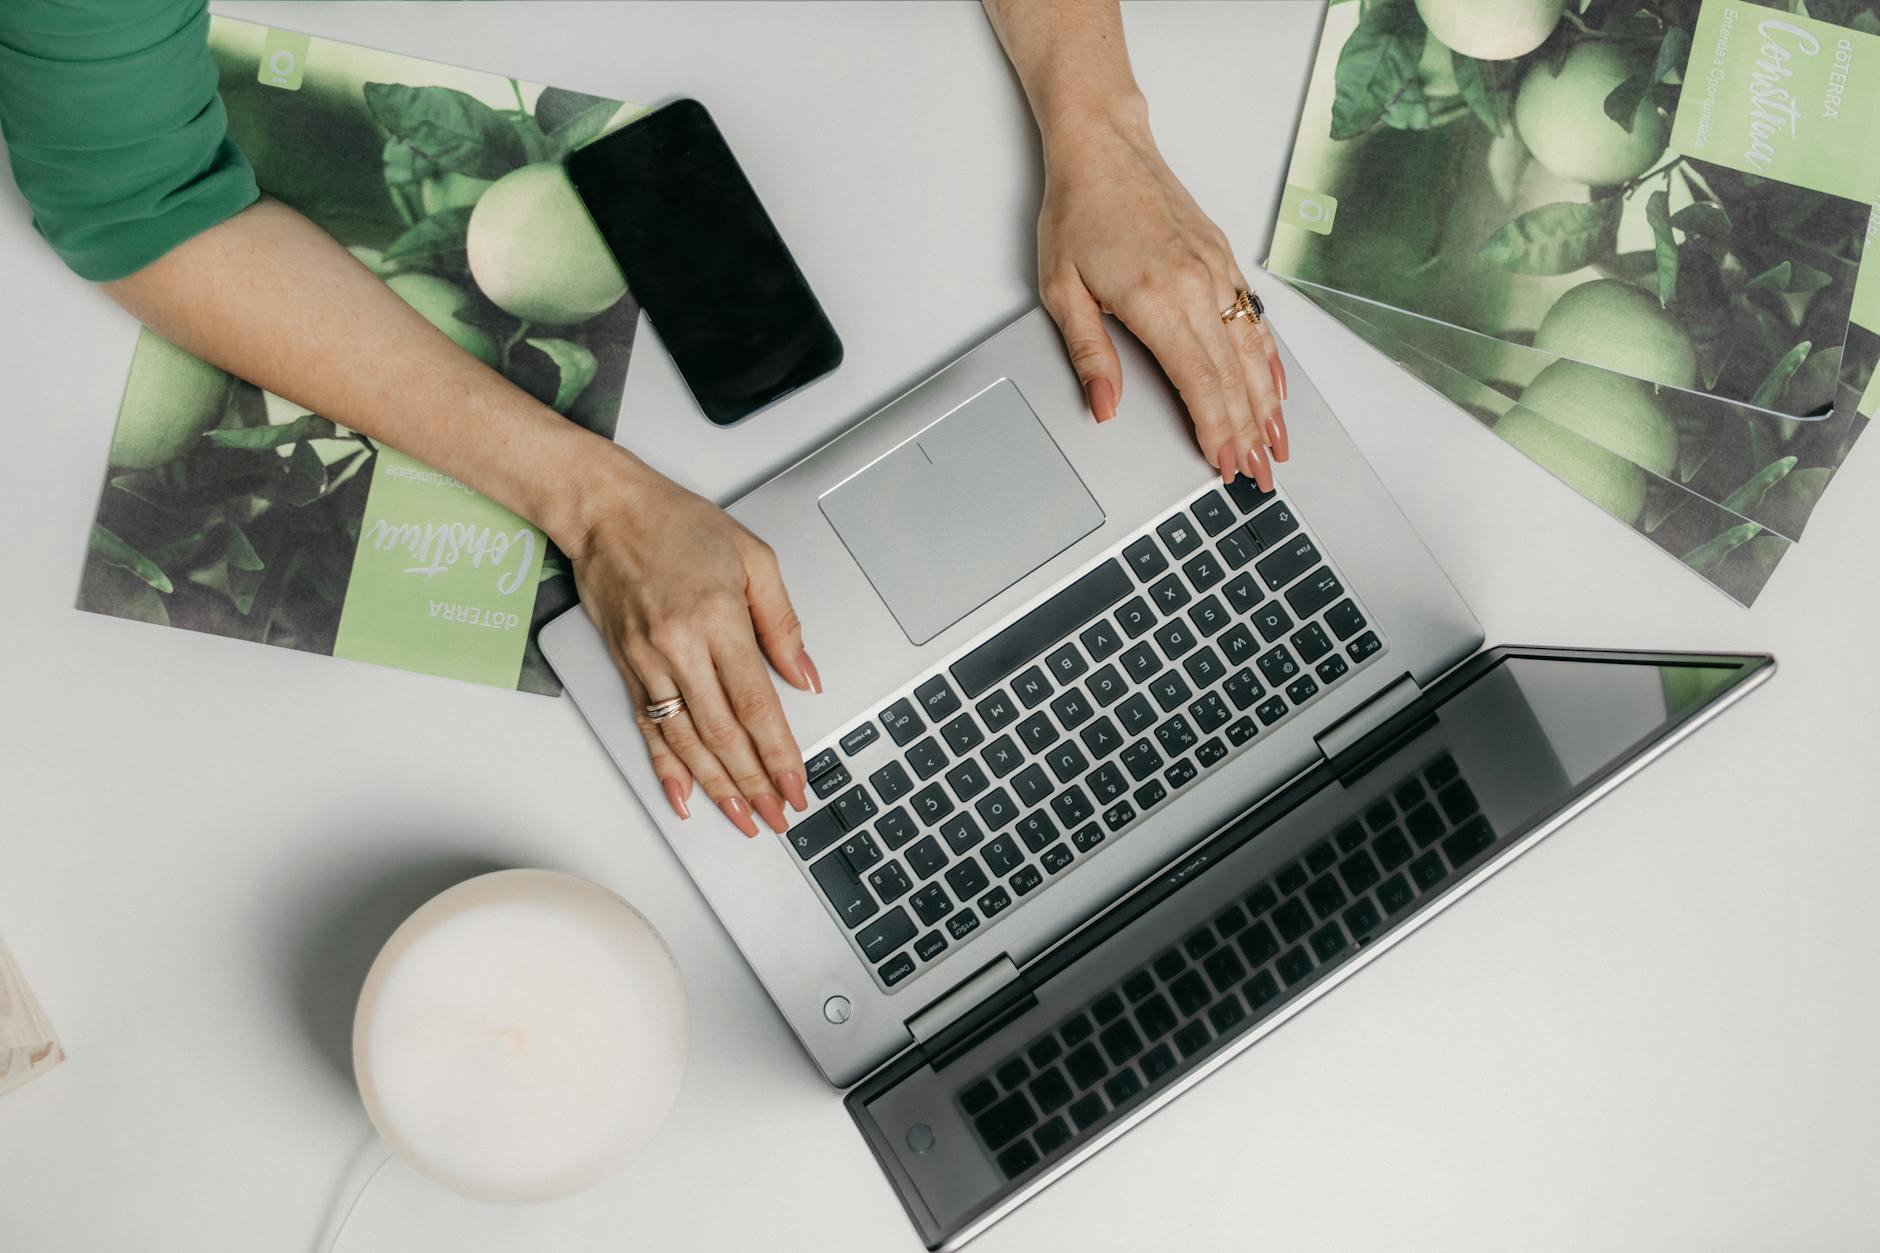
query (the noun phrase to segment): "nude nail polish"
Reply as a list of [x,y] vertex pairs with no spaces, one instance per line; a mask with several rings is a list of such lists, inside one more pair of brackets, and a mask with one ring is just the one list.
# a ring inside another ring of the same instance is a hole
[[678,780],[672,779],[665,779],[662,784],[664,790],[673,809],[682,820],[689,819],[689,811],[682,786]]
[[1085,387],[1088,405],[1096,422],[1101,423],[1110,420],[1115,414],[1115,403],[1114,390],[1108,379],[1099,378],[1090,380]]
[[805,790],[805,778],[800,772],[787,771],[778,775],[775,780],[779,790],[797,812],[801,813],[807,811],[807,800]]
[[1238,467],[1232,444],[1224,444],[1218,452],[1217,462],[1221,475],[1224,484],[1231,483],[1235,477]]
[[797,661],[800,673],[802,677],[814,693],[820,694],[823,690],[818,670],[806,650],[800,650]]
[[767,795],[753,798],[752,805],[768,826],[775,832],[781,834],[787,830],[788,824],[782,804],[777,797]]
[[1289,438],[1283,416],[1274,416],[1265,422],[1264,427],[1269,443],[1273,459],[1283,463],[1289,460]]
[[1249,446],[1247,455],[1249,463],[1247,473],[1256,483],[1262,491],[1270,492],[1274,490],[1273,474],[1264,448],[1258,445]]
[[1282,402],[1288,398],[1287,377],[1283,362],[1276,356],[1271,359],[1271,369],[1276,389]]
[[732,796],[719,801],[719,806],[728,819],[747,837],[754,837],[759,833],[751,815],[750,807],[742,797]]

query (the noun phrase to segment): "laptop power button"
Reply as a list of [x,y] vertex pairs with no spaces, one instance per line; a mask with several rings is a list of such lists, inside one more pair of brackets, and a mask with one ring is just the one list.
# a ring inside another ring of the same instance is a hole
[[828,1022],[835,1025],[842,1025],[850,1019],[851,1007],[849,999],[841,995],[833,995],[826,1000],[823,1007],[823,1015]]

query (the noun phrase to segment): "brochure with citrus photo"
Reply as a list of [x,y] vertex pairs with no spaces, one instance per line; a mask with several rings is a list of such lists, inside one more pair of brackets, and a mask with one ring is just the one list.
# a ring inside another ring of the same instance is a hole
[[1872,123],[1880,114],[1880,20],[1863,0],[1792,0],[1778,7],[1719,0],[1348,0],[1330,7],[1292,159],[1268,268],[1307,289],[1325,288],[1510,344],[1793,419],[1826,417],[1855,306],[1855,287],[1880,175],[1870,157]]
[[[523,690],[552,693],[560,689],[533,642],[537,627],[576,601],[568,564],[535,527],[452,478],[216,369],[145,330],[135,351],[82,579],[80,609]],[[568,418],[606,436],[613,434],[639,312],[560,166],[567,153],[639,115],[634,105],[216,16],[210,34],[232,139],[253,164],[262,190],[312,218],[453,341]]]

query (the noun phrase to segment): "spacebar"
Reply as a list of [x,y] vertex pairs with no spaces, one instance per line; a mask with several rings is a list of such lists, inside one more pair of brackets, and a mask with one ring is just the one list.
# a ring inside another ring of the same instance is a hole
[[1120,563],[1112,557],[1029,612],[1000,633],[955,662],[949,669],[968,699],[974,699],[1119,600],[1131,590],[1132,582]]

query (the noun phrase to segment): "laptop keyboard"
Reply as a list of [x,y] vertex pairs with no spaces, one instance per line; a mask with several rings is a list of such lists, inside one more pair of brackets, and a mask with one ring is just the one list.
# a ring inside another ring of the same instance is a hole
[[1204,493],[1112,554],[989,639],[960,655],[805,762],[814,808],[783,835],[855,950],[884,989],[899,989],[985,927],[1010,915],[1178,793],[1378,654],[1387,645],[1286,500],[1244,479]]
[[1126,976],[1048,1032],[997,1063],[958,1092],[955,1099],[1002,1175],[1011,1180],[1044,1165],[1168,1084],[1226,1041],[1243,1034],[1302,989],[1381,933],[1418,899],[1440,891],[1462,869],[1494,844],[1497,837],[1452,758],[1444,753],[1349,823],[1274,873],[1144,966]]

